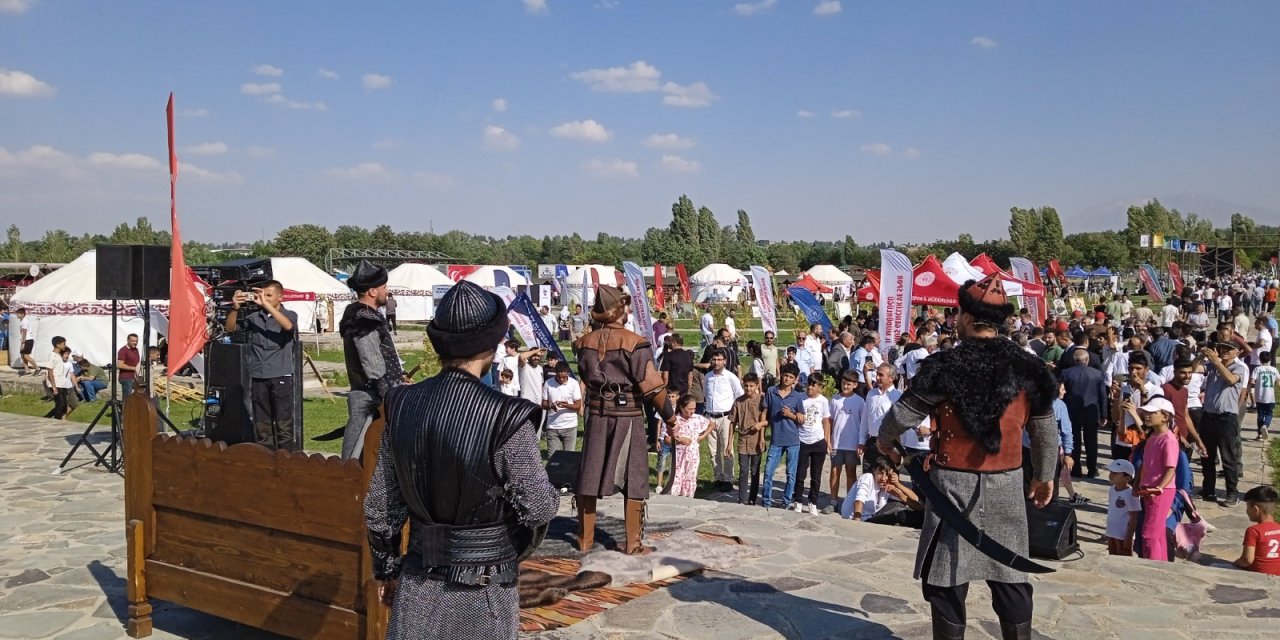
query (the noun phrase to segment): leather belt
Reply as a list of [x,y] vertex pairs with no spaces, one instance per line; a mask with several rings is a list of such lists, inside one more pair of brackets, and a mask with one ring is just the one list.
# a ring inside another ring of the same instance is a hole
[[506,585],[515,583],[517,579],[517,572],[514,563],[507,563],[502,565],[479,568],[468,568],[460,570],[452,567],[433,567],[424,569],[424,573],[427,578],[434,581],[441,581],[475,587],[485,587],[491,584]]
[[729,412],[704,412],[705,417],[716,419],[723,418],[729,415]]

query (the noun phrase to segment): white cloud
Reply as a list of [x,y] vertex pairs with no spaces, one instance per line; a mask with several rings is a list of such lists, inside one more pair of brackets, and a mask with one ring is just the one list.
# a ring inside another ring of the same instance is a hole
[[259,158],[270,158],[275,157],[277,152],[274,148],[261,146],[248,146],[245,151],[250,157]]
[[33,145],[27,149],[15,152],[11,152],[0,146],[0,175],[16,175],[28,169],[43,170],[50,170],[69,169],[75,162],[75,158],[53,147],[46,145]]
[[446,174],[442,174],[425,171],[418,171],[413,174],[412,179],[415,186],[431,189],[447,189],[452,187],[457,183],[453,176]]
[[539,15],[547,15],[549,11],[546,0],[523,0],[526,12],[530,14]]
[[913,147],[908,147],[903,151],[902,155],[904,158],[913,159],[919,157],[920,151]]
[[34,0],[0,0],[0,13],[21,14],[27,11],[34,4]]
[[636,61],[625,67],[596,68],[572,73],[570,78],[588,85],[593,91],[610,92],[650,92],[658,90],[661,73],[658,69],[643,61]]
[[389,88],[392,84],[393,80],[390,76],[373,73],[368,73],[362,76],[362,82],[365,89],[370,91]]
[[886,156],[892,153],[892,150],[890,146],[884,143],[873,143],[871,144],[865,144],[860,146],[860,151],[871,155],[880,156]]
[[970,44],[974,45],[981,48],[988,49],[994,48],[998,46],[998,43],[994,40],[988,37],[982,36],[977,36],[970,40]]
[[222,142],[208,142],[183,148],[182,153],[187,154],[200,156],[221,155],[226,154],[229,150],[228,145]]
[[163,164],[155,158],[146,155],[135,153],[116,154],[107,152],[94,152],[87,157],[87,161],[92,165],[110,168],[116,168],[134,170],[155,170],[164,168]]
[[662,91],[666,94],[663,99],[663,105],[694,108],[709,107],[712,101],[719,98],[711,91],[704,82],[699,81],[688,85],[682,85],[672,82],[668,82],[662,87]]
[[372,143],[372,147],[376,149],[388,149],[400,147],[402,143],[399,139],[388,136],[375,141]]
[[317,70],[316,75],[323,79],[334,80],[340,80],[340,75],[333,71],[326,68],[321,68]]
[[197,181],[214,183],[231,184],[238,184],[244,181],[243,177],[238,173],[233,171],[224,173],[220,173],[204,169],[196,165],[188,163],[184,163],[180,165],[179,172],[180,177],[193,178]]
[[634,178],[639,177],[638,166],[635,162],[618,159],[593,159],[583,163],[582,168],[585,173],[599,177],[623,177]]
[[508,106],[507,100],[504,98],[495,98],[491,103],[491,107],[494,112],[502,113],[506,111]]
[[839,0],[822,0],[813,10],[813,15],[824,16],[836,15],[842,12],[841,4]]
[[500,151],[511,151],[519,148],[520,144],[519,138],[510,132],[503,128],[495,125],[487,125],[484,130],[483,138],[485,147],[491,150]]
[[262,64],[251,68],[251,72],[257,75],[275,77],[282,77],[284,73],[283,69],[267,64]]
[[208,110],[203,108],[199,108],[197,109],[184,109],[178,113],[179,116],[186,117],[207,117],[209,114]]
[[734,5],[733,10],[738,16],[750,16],[769,11],[777,4],[777,0],[759,0],[761,1],[750,3],[742,3]]
[[548,133],[553,137],[594,142],[605,142],[613,139],[613,133],[596,121],[590,120],[567,122],[552,128]]
[[292,100],[287,98],[281,94],[276,94],[269,96],[266,100],[267,103],[296,110],[302,110],[327,111],[327,105],[322,102],[305,102]]
[[51,97],[57,92],[52,86],[25,72],[0,67],[0,95],[23,97]]
[[617,8],[620,4],[620,0],[601,0],[594,5],[596,9],[611,10]]
[[323,173],[327,177],[346,180],[369,180],[387,182],[395,179],[396,174],[377,162],[363,162],[348,168],[337,168],[328,170]]
[[845,109],[841,110],[833,110],[831,113],[831,117],[839,119],[847,119],[861,117],[862,113],[858,110],[850,109]]
[[659,162],[659,166],[664,170],[679,173],[695,173],[701,170],[701,164],[695,161],[688,160],[676,155],[664,154]]
[[808,110],[802,109],[796,112],[796,117],[803,118],[810,118],[814,117],[814,113]]
[[665,134],[653,134],[649,136],[642,141],[643,145],[650,148],[679,149],[684,149],[691,148],[697,144],[694,139],[680,136],[674,133],[667,133]]
[[263,95],[276,94],[281,92],[283,87],[278,83],[243,83],[240,88],[240,93],[247,95]]

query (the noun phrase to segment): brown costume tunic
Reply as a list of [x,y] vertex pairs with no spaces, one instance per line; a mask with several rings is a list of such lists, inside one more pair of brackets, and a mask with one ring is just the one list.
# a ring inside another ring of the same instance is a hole
[[578,495],[599,497],[612,495],[621,490],[627,499],[644,500],[649,496],[648,475],[649,470],[645,419],[642,402],[648,400],[665,409],[662,377],[655,367],[651,345],[639,335],[622,327],[620,323],[610,323],[583,336],[574,342],[580,376],[586,388],[584,395],[587,417],[584,432],[583,455],[577,488]]

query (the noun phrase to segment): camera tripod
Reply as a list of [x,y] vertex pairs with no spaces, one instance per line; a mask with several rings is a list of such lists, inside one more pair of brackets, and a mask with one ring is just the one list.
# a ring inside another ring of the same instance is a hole
[[[122,469],[124,460],[120,450],[120,436],[119,421],[122,417],[122,402],[114,397],[115,377],[113,374],[112,396],[106,403],[90,423],[53,473],[57,476],[64,471],[68,463],[75,453],[82,445],[88,448],[95,459],[94,466],[102,466],[110,472],[117,473]],[[88,438],[99,423],[108,413],[110,414],[111,434],[110,442],[100,452]]]

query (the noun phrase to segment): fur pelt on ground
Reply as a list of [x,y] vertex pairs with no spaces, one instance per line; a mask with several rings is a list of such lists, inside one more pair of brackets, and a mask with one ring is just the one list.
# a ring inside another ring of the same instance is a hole
[[536,570],[527,570],[522,568],[519,575],[517,586],[521,608],[532,608],[550,605],[564,598],[569,592],[604,587],[611,583],[611,575],[593,571],[583,571],[571,576],[560,575]]

